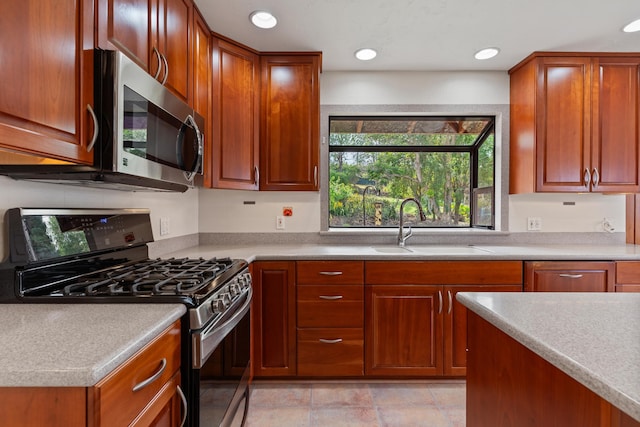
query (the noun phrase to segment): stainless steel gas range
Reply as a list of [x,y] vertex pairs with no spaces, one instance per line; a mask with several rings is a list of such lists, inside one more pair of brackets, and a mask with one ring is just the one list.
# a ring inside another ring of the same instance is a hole
[[252,297],[251,277],[246,261],[227,258],[199,259],[191,258],[149,259],[147,244],[153,241],[149,211],[144,209],[57,209],[17,208],[8,210],[5,216],[6,230],[9,243],[7,259],[0,264],[0,303],[182,303],[188,307],[183,323],[182,358],[182,388],[186,397],[183,426],[227,426],[244,424],[249,397],[250,341],[250,308]]

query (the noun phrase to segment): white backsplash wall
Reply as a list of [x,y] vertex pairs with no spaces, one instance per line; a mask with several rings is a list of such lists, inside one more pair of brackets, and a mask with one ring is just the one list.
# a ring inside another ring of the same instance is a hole
[[[15,207],[74,208],[149,208],[151,212],[151,218],[154,237],[155,241],[181,236],[189,235],[198,233],[198,189],[189,190],[183,193],[135,192],[119,191],[52,184],[37,183],[24,181],[16,181],[6,177],[0,176],[0,258],[4,260],[6,243],[4,214],[7,209]],[[160,237],[159,226],[161,217],[169,219],[169,234]]]
[[[200,194],[199,210],[200,226],[200,233],[259,233],[274,232],[287,233],[316,232],[320,231],[320,192],[266,192],[231,190],[223,190],[201,189]],[[294,215],[285,218],[285,230],[276,230],[276,216],[283,215],[284,207],[291,207]]]
[[584,194],[525,194],[509,196],[509,232],[527,232],[527,220],[531,217],[541,218],[541,232],[606,232],[603,228],[603,221],[606,217],[615,232],[625,232],[625,195]]

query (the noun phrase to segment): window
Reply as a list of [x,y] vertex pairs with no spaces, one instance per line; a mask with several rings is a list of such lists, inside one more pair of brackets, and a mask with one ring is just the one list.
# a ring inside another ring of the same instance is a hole
[[415,227],[442,228],[467,228],[471,227],[494,228],[494,199],[495,117],[491,116],[403,116],[329,116],[329,227],[336,228],[361,227],[374,228],[399,226],[399,206],[406,198],[414,198],[420,202],[427,217],[426,221],[420,222],[417,207],[414,203],[406,204],[404,210],[405,220]]

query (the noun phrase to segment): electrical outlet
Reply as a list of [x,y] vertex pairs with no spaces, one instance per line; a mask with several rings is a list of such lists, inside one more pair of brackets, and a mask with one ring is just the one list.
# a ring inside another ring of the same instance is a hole
[[160,234],[161,236],[168,235],[170,232],[170,225],[169,218],[167,217],[161,217],[160,220]]
[[527,220],[527,230],[530,231],[540,231],[542,228],[542,221],[541,217],[528,217]]
[[279,214],[276,218],[276,229],[283,230],[285,229],[285,217],[280,215]]

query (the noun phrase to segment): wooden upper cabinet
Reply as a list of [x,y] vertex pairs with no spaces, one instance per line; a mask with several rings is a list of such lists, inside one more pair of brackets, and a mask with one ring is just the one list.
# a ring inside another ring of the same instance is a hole
[[592,98],[593,125],[592,130],[592,167],[599,171],[599,181],[596,191],[613,191],[636,192],[640,191],[640,86],[640,57],[605,57],[593,59],[593,68],[594,72]]
[[616,54],[573,54],[544,52],[533,54],[511,70],[510,193],[540,192],[636,192],[640,190],[640,143],[638,129],[640,122],[639,99],[640,57]]
[[0,14],[3,18],[0,27],[0,39],[3,45],[0,66],[0,80],[3,84],[0,100],[0,148],[14,149],[33,154],[79,163],[92,163],[94,154],[86,149],[93,136],[94,128],[91,109],[93,109],[93,2],[88,0],[77,1],[65,0],[54,2],[43,2],[35,0],[3,0],[0,4]]
[[205,119],[205,128],[200,130],[204,133],[204,180],[203,185],[206,187],[211,187],[211,174],[212,152],[211,141],[212,137],[211,114],[211,90],[212,86],[211,79],[211,51],[212,47],[211,32],[206,22],[194,5],[192,38],[193,44],[192,50],[193,90],[193,109]]
[[260,186],[260,190],[284,190],[315,191],[319,190],[319,77],[321,58],[320,53],[307,53],[303,54],[262,54],[261,59],[261,103]]
[[117,49],[125,54],[186,102],[190,102],[192,81],[190,60],[191,56],[191,26],[193,7],[192,0],[98,0],[97,22],[98,26],[98,46],[104,49]]
[[218,37],[213,37],[212,80],[213,84],[212,97],[212,155],[208,158],[211,163],[211,186],[216,188],[258,190],[260,97],[259,82],[259,57],[257,53],[249,49]]
[[104,49],[116,49],[122,52],[148,72],[153,68],[154,72],[159,68],[158,57],[153,58],[155,62],[152,68],[150,64],[150,48],[152,44],[151,17],[151,0],[98,0],[97,22],[98,28],[98,46]]
[[[152,17],[152,45],[150,54],[161,58],[164,63],[158,78],[162,81],[165,86],[187,103],[191,103],[191,87],[193,83],[191,69],[191,27],[193,8],[192,0],[155,0],[151,3],[153,8]],[[153,49],[157,49],[157,54]]]

